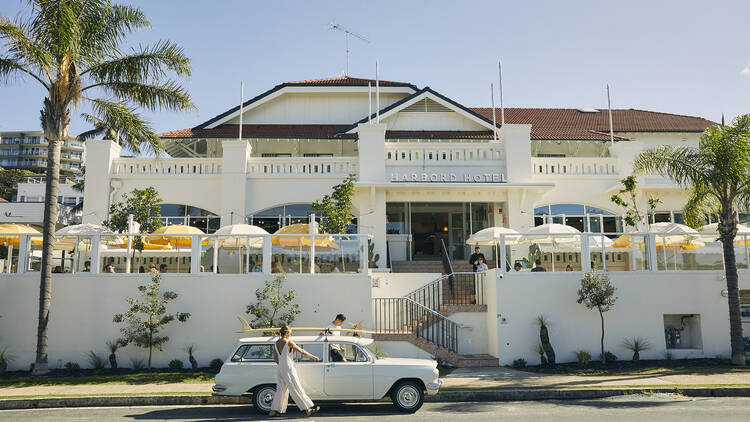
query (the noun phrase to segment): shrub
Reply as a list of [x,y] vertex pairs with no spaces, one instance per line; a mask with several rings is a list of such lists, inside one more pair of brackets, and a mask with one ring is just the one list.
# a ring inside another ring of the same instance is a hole
[[536,345],[535,351],[539,356],[541,365],[545,366],[548,364],[548,360],[545,355],[545,349],[543,344],[541,343],[540,343]]
[[623,345],[627,350],[631,350],[633,353],[632,361],[638,361],[640,358],[640,352],[650,349],[651,345],[647,339],[640,337],[633,337],[631,338],[625,338],[623,341]]
[[180,370],[184,368],[183,362],[182,361],[178,359],[173,359],[175,360],[171,360],[168,365],[169,369],[176,370]]
[[74,371],[78,371],[80,370],[80,366],[78,363],[72,362],[68,362],[64,364],[64,368],[69,371],[73,372]]
[[618,359],[616,355],[609,351],[606,351],[604,357],[607,359],[601,359],[603,363],[604,362],[614,362]]
[[7,368],[8,363],[12,362],[14,360],[14,356],[12,356],[9,352],[8,354],[7,348],[0,348],[0,374],[2,374]]
[[105,359],[93,351],[89,351],[87,355],[87,358],[91,366],[94,370],[100,370],[104,368],[105,366]]
[[[549,319],[544,315],[539,315],[537,318],[537,323],[540,328],[540,345],[545,355],[546,359],[542,359],[544,365],[546,360],[550,365],[554,365],[556,358],[555,353],[550,341],[548,328],[550,324]],[[539,356],[542,356],[541,352]]]
[[135,370],[141,370],[145,368],[146,366],[145,360],[141,358],[135,358],[131,357],[130,359],[132,367]]
[[216,358],[211,361],[209,367],[210,365],[210,368],[215,370],[218,371],[220,370],[224,363],[222,359]]
[[189,360],[192,369],[195,370],[198,368],[198,364],[196,359],[194,358],[193,354],[195,350],[195,346],[191,344],[185,347],[185,352],[188,353]]
[[515,368],[525,368],[527,365],[526,359],[520,358],[513,361],[512,366]]
[[117,369],[118,365],[117,362],[116,353],[118,349],[127,345],[127,342],[123,339],[119,339],[114,341],[107,341],[106,344],[107,348],[110,353],[108,357],[109,362],[112,369]]
[[578,361],[579,366],[584,366],[592,360],[592,356],[589,352],[584,350],[581,350],[575,353]]

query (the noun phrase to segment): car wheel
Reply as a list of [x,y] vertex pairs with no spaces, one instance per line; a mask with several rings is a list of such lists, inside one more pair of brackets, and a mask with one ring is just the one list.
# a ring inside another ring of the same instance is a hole
[[413,381],[402,381],[397,384],[392,391],[391,396],[392,401],[397,410],[407,413],[413,413],[420,409],[424,401],[424,392],[419,384]]
[[257,388],[253,391],[253,406],[258,413],[264,414],[268,414],[271,410],[272,403],[276,390],[275,386],[271,385],[265,385]]

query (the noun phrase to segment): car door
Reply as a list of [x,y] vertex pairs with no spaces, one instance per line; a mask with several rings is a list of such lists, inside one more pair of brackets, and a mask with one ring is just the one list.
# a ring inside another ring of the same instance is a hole
[[317,343],[308,343],[296,344],[301,348],[317,357],[321,360],[317,361],[295,352],[295,366],[301,382],[306,393],[313,399],[325,398],[324,385],[324,344],[319,342]]
[[[367,354],[355,344],[347,343],[326,343],[325,383],[325,394],[330,398],[357,398],[368,399],[373,398],[373,363]],[[344,361],[333,361],[331,350],[338,350],[344,356]]]

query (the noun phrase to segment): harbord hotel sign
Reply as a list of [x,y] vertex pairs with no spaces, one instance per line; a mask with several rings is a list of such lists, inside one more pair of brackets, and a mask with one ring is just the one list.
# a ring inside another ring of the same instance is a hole
[[439,173],[433,172],[427,173],[423,172],[419,173],[411,172],[413,173],[391,173],[391,182],[411,182],[444,183],[506,183],[506,179],[504,174],[498,173],[458,174],[454,173]]

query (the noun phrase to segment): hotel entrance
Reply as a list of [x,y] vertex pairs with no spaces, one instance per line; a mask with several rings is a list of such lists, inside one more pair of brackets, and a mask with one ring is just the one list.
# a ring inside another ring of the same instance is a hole
[[417,202],[408,203],[386,203],[387,229],[387,235],[411,235],[410,252],[406,255],[415,260],[433,260],[440,259],[442,255],[442,243],[444,242],[450,258],[456,260],[463,260],[468,258],[469,249],[465,242],[468,237],[474,232],[490,226],[490,219],[492,215],[492,204],[484,203],[438,202],[433,203]]

